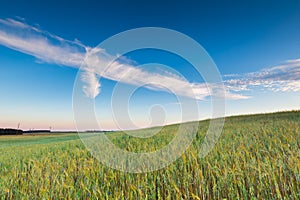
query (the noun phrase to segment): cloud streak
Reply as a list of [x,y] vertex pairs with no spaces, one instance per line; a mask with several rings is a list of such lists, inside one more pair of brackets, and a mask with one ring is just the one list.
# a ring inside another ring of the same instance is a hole
[[31,55],[44,62],[74,67],[78,67],[80,66],[85,55],[86,50],[85,46],[81,45],[77,42],[68,41],[38,29],[30,26],[21,22],[10,19],[4,20],[0,20],[0,44],[21,52]]
[[166,71],[163,71],[159,73],[154,72],[150,72],[134,66],[125,62],[119,62],[117,56],[111,56],[104,51],[106,50],[94,48],[89,54],[86,58],[85,62],[86,64],[84,69],[87,71],[91,71],[101,76],[114,81],[147,88],[151,90],[170,91],[177,95],[199,99],[203,99],[211,94],[209,90],[213,88],[208,88],[206,84],[202,83],[189,83],[188,81],[181,77]]
[[[219,97],[224,97],[223,93],[214,92],[219,90],[220,85],[216,84],[195,83],[191,83],[182,77],[166,71],[162,72],[150,72],[133,65],[132,62],[125,61],[114,55],[110,55],[103,49],[89,47],[76,40],[74,41],[66,40],[34,26],[30,26],[22,21],[18,21],[13,19],[0,19],[0,44],[12,49],[34,56],[38,61],[77,68],[82,67],[84,71],[81,76],[81,80],[86,84],[82,88],[87,97],[94,98],[100,93],[101,85],[98,80],[98,76],[115,81],[137,86],[145,87],[151,90],[170,91],[177,95],[188,97],[201,100],[212,95],[211,90]],[[292,91],[300,91],[300,59],[288,61],[283,64],[257,72],[240,75],[234,74],[224,76],[225,81],[223,83],[225,87],[226,94],[225,99],[244,99],[249,98],[241,93],[248,91],[258,87],[276,92],[281,91],[285,92]]]
[[142,86],[152,90],[167,90],[179,95],[197,99],[203,99],[208,96],[210,96],[210,89],[204,83],[190,83],[182,78],[171,73],[164,72],[164,74],[146,71],[139,68],[133,65],[128,62],[124,62],[116,56],[107,54],[105,50],[96,48],[93,49],[84,45],[77,41],[69,41],[23,22],[10,19],[0,20],[0,44],[13,49],[36,57],[39,61],[78,68],[84,63],[83,68],[85,70],[82,74],[81,79],[85,83],[83,90],[86,95],[91,98],[95,98],[100,92],[100,84],[97,77],[99,75],[104,78],[137,86]]
[[267,90],[275,92],[295,92],[300,91],[300,59],[293,60],[289,60],[284,63],[283,64],[261,70],[262,71],[254,72],[240,75],[234,74],[236,75],[227,75],[223,77],[230,79],[224,81],[224,83],[229,90],[237,92],[250,91],[254,89],[260,89]]

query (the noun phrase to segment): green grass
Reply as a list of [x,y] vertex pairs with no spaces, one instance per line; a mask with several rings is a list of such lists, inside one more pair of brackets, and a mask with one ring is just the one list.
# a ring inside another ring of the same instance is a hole
[[29,145],[40,144],[44,144],[58,142],[64,142],[66,141],[79,139],[78,135],[77,133],[59,134],[54,133],[52,134],[36,134],[32,135],[28,134],[27,135],[7,136],[0,136],[0,148],[7,147],[20,146]]
[[[227,117],[222,135],[213,150],[204,158],[199,158],[198,153],[208,125],[208,121],[200,122],[200,126],[195,139],[184,155],[174,163],[163,169],[151,173],[133,174],[117,171],[103,165],[93,158],[75,134],[68,134],[37,136],[0,136],[0,199],[296,199],[300,199],[300,111],[291,112],[233,117]],[[163,127],[160,133],[151,138],[145,139],[131,137],[121,132],[109,133],[109,138],[121,148],[136,152],[152,151],[160,148],[167,144],[174,136],[178,125]]]

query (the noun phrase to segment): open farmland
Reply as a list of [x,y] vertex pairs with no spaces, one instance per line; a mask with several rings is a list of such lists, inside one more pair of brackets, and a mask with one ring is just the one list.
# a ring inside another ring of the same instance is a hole
[[[149,173],[134,174],[121,172],[107,167],[91,156],[89,152],[82,143],[77,134],[63,134],[24,136],[0,136],[0,199],[138,199],[296,199],[300,199],[300,111],[279,113],[232,117],[226,118],[225,124],[222,135],[212,151],[204,158],[198,158],[199,148],[207,129],[209,120],[200,122],[196,137],[192,144],[182,157],[164,169]],[[117,132],[107,134],[112,141],[121,148],[130,151],[151,151],[165,146],[174,136],[177,125],[171,125],[163,128],[159,134],[147,139],[136,138]]]

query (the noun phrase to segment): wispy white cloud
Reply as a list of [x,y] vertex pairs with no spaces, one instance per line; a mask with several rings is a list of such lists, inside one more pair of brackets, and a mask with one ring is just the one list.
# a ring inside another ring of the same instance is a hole
[[230,90],[235,92],[250,91],[254,89],[262,89],[271,91],[276,92],[293,92],[300,91],[300,59],[293,60],[289,60],[284,63],[283,64],[261,70],[262,71],[255,72],[239,75],[226,76],[223,78],[231,78],[224,81],[225,86]]
[[100,90],[101,86],[99,80],[98,82],[98,78],[94,72],[86,70],[87,71],[83,71],[83,73],[81,75],[81,79],[85,84],[82,89],[86,96],[90,98],[95,98],[100,92]]
[[[44,31],[34,26],[31,26],[23,22],[12,19],[0,19],[0,44],[13,49],[33,56],[38,59],[38,62],[43,62],[67,66],[77,68],[79,68],[84,60],[87,52],[90,48],[82,44],[78,40],[72,41],[66,40],[58,36],[52,34],[46,31]],[[86,71],[88,72],[83,73],[81,77],[85,84],[83,90],[87,96],[93,98],[97,96],[100,90],[100,84],[95,74],[90,71]]]
[[87,71],[83,73],[81,79],[86,83],[83,90],[87,96],[94,98],[100,93],[100,84],[96,75],[97,74],[104,78],[129,84],[148,88],[152,90],[167,90],[176,93],[174,94],[199,99],[203,99],[208,96],[210,96],[210,88],[204,84],[198,83],[191,83],[178,76],[168,72],[160,73],[150,72],[139,68],[133,65],[132,62],[125,59],[115,59],[120,57],[116,55],[110,55],[105,52],[105,50],[96,48],[93,49],[84,45],[77,41],[69,41],[33,26],[31,26],[23,22],[11,19],[0,20],[0,44],[35,57],[40,61],[78,68],[85,62],[83,69]]
[[[169,91],[177,95],[182,96],[188,97],[200,100],[204,100],[204,99],[212,94],[218,97],[230,99],[244,99],[249,97],[244,96],[240,94],[235,94],[223,87],[222,83],[217,84],[195,83],[191,83],[182,77],[173,73],[166,71],[150,72],[137,67],[131,64],[133,62],[119,62],[117,56],[112,56],[108,54],[105,50],[95,48],[91,50],[85,60],[87,70],[92,70],[99,75],[108,79],[137,86],[141,86],[153,90],[158,90]],[[223,90],[226,90],[225,95]]]
[[75,67],[79,67],[83,61],[86,51],[86,47],[75,42],[68,41],[58,37],[42,31],[36,28],[23,23],[24,22],[17,21],[10,19],[5,20],[0,20],[0,44],[16,50],[33,56],[42,61],[50,63]]
[[106,53],[106,51],[102,49],[95,49],[90,52],[85,61],[87,70],[92,70],[99,75],[108,79],[137,86],[141,86],[153,90],[167,90],[172,92],[178,95],[183,96],[199,99],[204,99],[205,97],[210,95],[210,91],[205,84],[196,84],[190,83],[186,80],[177,75],[173,74],[169,72],[160,73],[150,72],[126,63],[122,63],[118,61],[117,56],[112,56]]
[[220,85],[216,84],[195,83],[191,83],[179,76],[166,71],[158,72],[151,72],[137,67],[133,61],[118,57],[118,55],[110,55],[103,49],[88,47],[77,40],[73,41],[67,40],[43,30],[35,26],[31,26],[21,21],[10,19],[0,19],[0,44],[16,50],[33,56],[41,62],[45,62],[77,68],[83,66],[84,71],[81,78],[85,84],[83,88],[84,93],[89,97],[94,98],[100,93],[101,84],[99,83],[98,76],[112,80],[137,86],[145,87],[151,90],[161,90],[170,91],[178,95],[198,99],[204,99],[212,95],[212,91],[217,96],[229,99],[244,99],[249,97],[240,94],[244,91],[250,90],[254,87],[262,87],[274,91],[300,91],[299,83],[300,71],[300,59],[289,61],[281,65],[265,69],[261,71],[242,75],[234,74],[224,76],[225,93],[220,91]]

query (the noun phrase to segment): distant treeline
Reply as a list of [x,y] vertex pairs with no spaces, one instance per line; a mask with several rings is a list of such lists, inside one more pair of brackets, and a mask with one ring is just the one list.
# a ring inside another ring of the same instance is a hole
[[18,129],[4,128],[6,129],[0,128],[0,135],[17,135],[28,134],[43,133],[50,133],[50,130],[31,130],[25,131]]
[[19,129],[0,129],[0,135],[22,135],[23,133],[23,131]]
[[29,130],[27,131],[23,131],[24,134],[37,133],[50,133],[50,130]]

